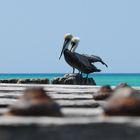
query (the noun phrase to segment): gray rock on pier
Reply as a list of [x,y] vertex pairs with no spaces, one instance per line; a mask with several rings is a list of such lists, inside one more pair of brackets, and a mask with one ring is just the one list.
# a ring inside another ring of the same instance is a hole
[[83,78],[83,76],[79,74],[68,74],[64,75],[64,77],[60,78],[61,77],[55,78],[52,80],[52,84],[58,84],[73,85],[96,85],[96,84],[93,78]]

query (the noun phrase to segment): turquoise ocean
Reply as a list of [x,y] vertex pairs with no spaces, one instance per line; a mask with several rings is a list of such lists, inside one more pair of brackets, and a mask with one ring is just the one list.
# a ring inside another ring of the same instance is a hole
[[[122,82],[127,82],[129,85],[134,86],[140,86],[140,73],[134,73],[136,74],[130,73],[132,74],[124,73],[126,74],[122,73],[114,73],[110,74],[106,73],[102,73],[98,74],[90,74],[89,77],[91,77],[95,79],[97,85],[106,85],[106,84],[114,86],[117,85]],[[63,77],[64,75],[64,73],[34,73],[30,74],[0,74],[0,79],[5,79],[20,78],[20,79],[27,78],[47,78],[51,80],[52,79],[55,77]]]

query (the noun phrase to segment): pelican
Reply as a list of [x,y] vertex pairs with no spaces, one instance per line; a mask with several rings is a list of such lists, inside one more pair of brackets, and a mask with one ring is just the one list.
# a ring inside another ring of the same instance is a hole
[[[70,51],[73,53],[75,53],[75,51],[77,47],[75,46],[78,46],[80,41],[80,38],[78,37],[73,37],[71,41],[71,47]],[[73,68],[73,74],[75,72],[75,68]],[[80,74],[80,71],[79,72]]]
[[[87,63],[87,61],[88,59],[89,63],[92,63],[99,62],[106,66],[107,67],[109,66],[98,56],[94,55],[80,54],[75,52],[76,48],[78,47],[79,41],[80,39],[77,37],[73,37],[71,43],[71,49],[70,49],[73,54],[74,52],[76,56],[77,55],[81,60],[82,58],[84,62],[86,60],[86,62],[83,63]],[[85,58],[86,56],[86,59]]]
[[73,68],[73,72],[74,74],[75,70],[72,60],[70,60],[68,56],[70,56],[68,55],[72,53],[71,50],[68,49],[69,46],[71,42],[72,37],[73,38],[72,34],[68,33],[64,35],[64,41],[63,46],[59,59],[61,58],[62,54],[64,54],[65,61]]
[[[73,37],[71,34],[66,34],[64,37],[64,42],[63,46],[59,59],[61,58],[62,54],[64,54],[64,57],[67,63],[74,68],[75,68],[80,71],[87,74],[87,78],[88,76],[88,74],[94,72],[100,72],[101,70],[96,68],[93,64],[90,63],[88,59],[84,56],[80,57],[77,55],[75,54],[78,54],[73,51],[74,50],[72,46],[72,49],[69,50],[68,47],[71,42],[71,41]],[[76,44],[77,46],[79,42],[77,40]]]

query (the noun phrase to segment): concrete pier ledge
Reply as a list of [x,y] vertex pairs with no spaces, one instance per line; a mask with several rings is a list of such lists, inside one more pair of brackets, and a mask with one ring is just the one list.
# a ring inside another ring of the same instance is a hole
[[[100,105],[106,101],[97,101],[93,100],[92,95],[101,87],[97,86],[61,85],[49,85],[41,84],[43,85],[33,84],[0,84],[0,139],[3,140],[39,140],[37,139],[46,140],[75,140],[73,139],[82,140],[89,140],[93,139],[104,140],[113,140],[111,139],[122,140],[126,139],[129,140],[140,140],[140,135],[139,131],[140,129],[140,117],[107,117],[103,115],[103,111]],[[61,106],[61,110],[65,117],[31,117],[3,116],[2,114],[8,111],[8,106],[16,102],[21,95],[23,94],[23,90],[29,87],[37,87],[35,86],[43,87],[48,94]],[[140,91],[140,86],[136,88]]]

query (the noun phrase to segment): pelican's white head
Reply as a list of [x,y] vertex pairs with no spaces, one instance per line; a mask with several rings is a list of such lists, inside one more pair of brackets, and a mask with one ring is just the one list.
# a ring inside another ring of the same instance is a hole
[[80,41],[80,38],[78,37],[73,37],[71,41],[71,50],[70,48],[71,52],[75,52],[76,48],[77,48]]
[[63,46],[59,59],[60,59],[65,49],[68,48],[69,45],[73,37],[72,34],[68,33],[67,32],[64,36],[64,41]]
[[68,33],[67,32],[64,36],[64,40],[70,40],[70,42],[73,37],[72,34]]
[[80,38],[78,37],[73,37],[71,41],[71,42],[78,43],[80,42]]

